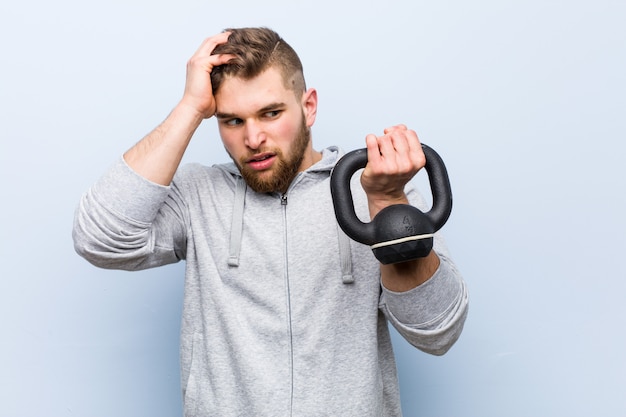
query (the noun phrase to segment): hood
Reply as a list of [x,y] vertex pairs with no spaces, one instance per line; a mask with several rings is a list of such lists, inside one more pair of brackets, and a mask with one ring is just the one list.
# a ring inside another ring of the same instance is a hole
[[[240,255],[241,241],[243,230],[243,216],[245,208],[245,198],[247,190],[247,185],[242,177],[238,168],[233,162],[216,165],[214,167],[225,171],[236,177],[236,186],[230,237],[228,266],[238,268],[240,261]],[[332,146],[322,150],[322,158],[318,162],[299,174],[299,178],[322,173],[330,173],[337,162],[344,153],[337,146]],[[337,223],[341,269],[341,278],[344,284],[353,284],[352,264],[350,246],[350,240]]]

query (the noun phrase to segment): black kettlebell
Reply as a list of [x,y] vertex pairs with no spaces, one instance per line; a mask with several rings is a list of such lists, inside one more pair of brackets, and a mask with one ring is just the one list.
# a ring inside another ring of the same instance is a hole
[[433,201],[431,209],[425,213],[408,204],[400,204],[389,206],[380,211],[368,224],[358,219],[354,207],[350,184],[351,178],[356,171],[365,167],[368,161],[366,148],[355,150],[344,155],[337,163],[332,172],[330,182],[332,199],[337,220],[343,231],[353,240],[371,246],[375,256],[382,264],[389,264],[408,261],[427,256],[433,247],[433,234],[445,224],[452,210],[452,195],[448,174],[442,159],[432,148],[422,144],[426,160],[425,169],[428,175]]

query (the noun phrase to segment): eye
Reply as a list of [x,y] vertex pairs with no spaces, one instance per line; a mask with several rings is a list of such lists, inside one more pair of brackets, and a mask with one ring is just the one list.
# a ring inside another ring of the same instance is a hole
[[234,119],[229,119],[224,121],[224,125],[225,124],[229,126],[237,126],[243,123],[243,120],[238,118],[232,118]]
[[272,110],[263,114],[264,117],[270,119],[271,119],[275,118],[279,116],[281,112],[280,110]]

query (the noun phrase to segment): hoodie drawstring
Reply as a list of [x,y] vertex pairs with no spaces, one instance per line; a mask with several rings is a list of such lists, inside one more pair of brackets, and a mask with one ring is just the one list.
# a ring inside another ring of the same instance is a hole
[[232,267],[239,267],[239,259],[241,247],[241,241],[243,229],[243,217],[247,185],[242,177],[238,177],[235,193],[231,230],[229,254],[228,265]]
[[[231,228],[229,252],[228,265],[231,267],[238,267],[240,258],[241,244],[243,229],[243,218],[247,185],[245,181],[242,177],[238,177],[235,192]],[[350,284],[354,283],[354,279],[352,271],[352,260],[350,246],[350,239],[337,224],[337,228],[339,252],[342,282],[345,284]]]
[[352,272],[352,261],[350,247],[350,241],[349,237],[345,234],[339,225],[337,225],[339,248],[339,252],[340,262],[341,268],[342,280],[344,284],[350,284],[354,283],[354,278]]

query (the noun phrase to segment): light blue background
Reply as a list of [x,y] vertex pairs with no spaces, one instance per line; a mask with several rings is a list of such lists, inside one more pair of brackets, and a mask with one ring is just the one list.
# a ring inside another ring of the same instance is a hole
[[[230,26],[269,25],[280,33],[301,53],[309,86],[317,87],[321,104],[313,135],[317,148],[336,143],[346,149],[362,147],[364,136],[396,123],[406,123],[445,158],[452,180],[456,206],[444,233],[469,286],[472,306],[463,336],[447,355],[438,359],[419,352],[395,337],[406,416],[449,417],[626,416],[625,266],[626,211],[624,159],[626,134],[626,4],[622,1],[494,1],[285,1],[111,0],[106,2],[25,0],[0,4],[0,173],[3,181],[0,252],[0,416],[162,417],[180,416],[178,342],[183,264],[137,273],[97,270],[74,254],[70,234],[74,208],[82,192],[124,151],[161,121],[181,96],[187,60],[204,38]],[[209,164],[227,159],[211,120],[198,131],[185,159]]]

